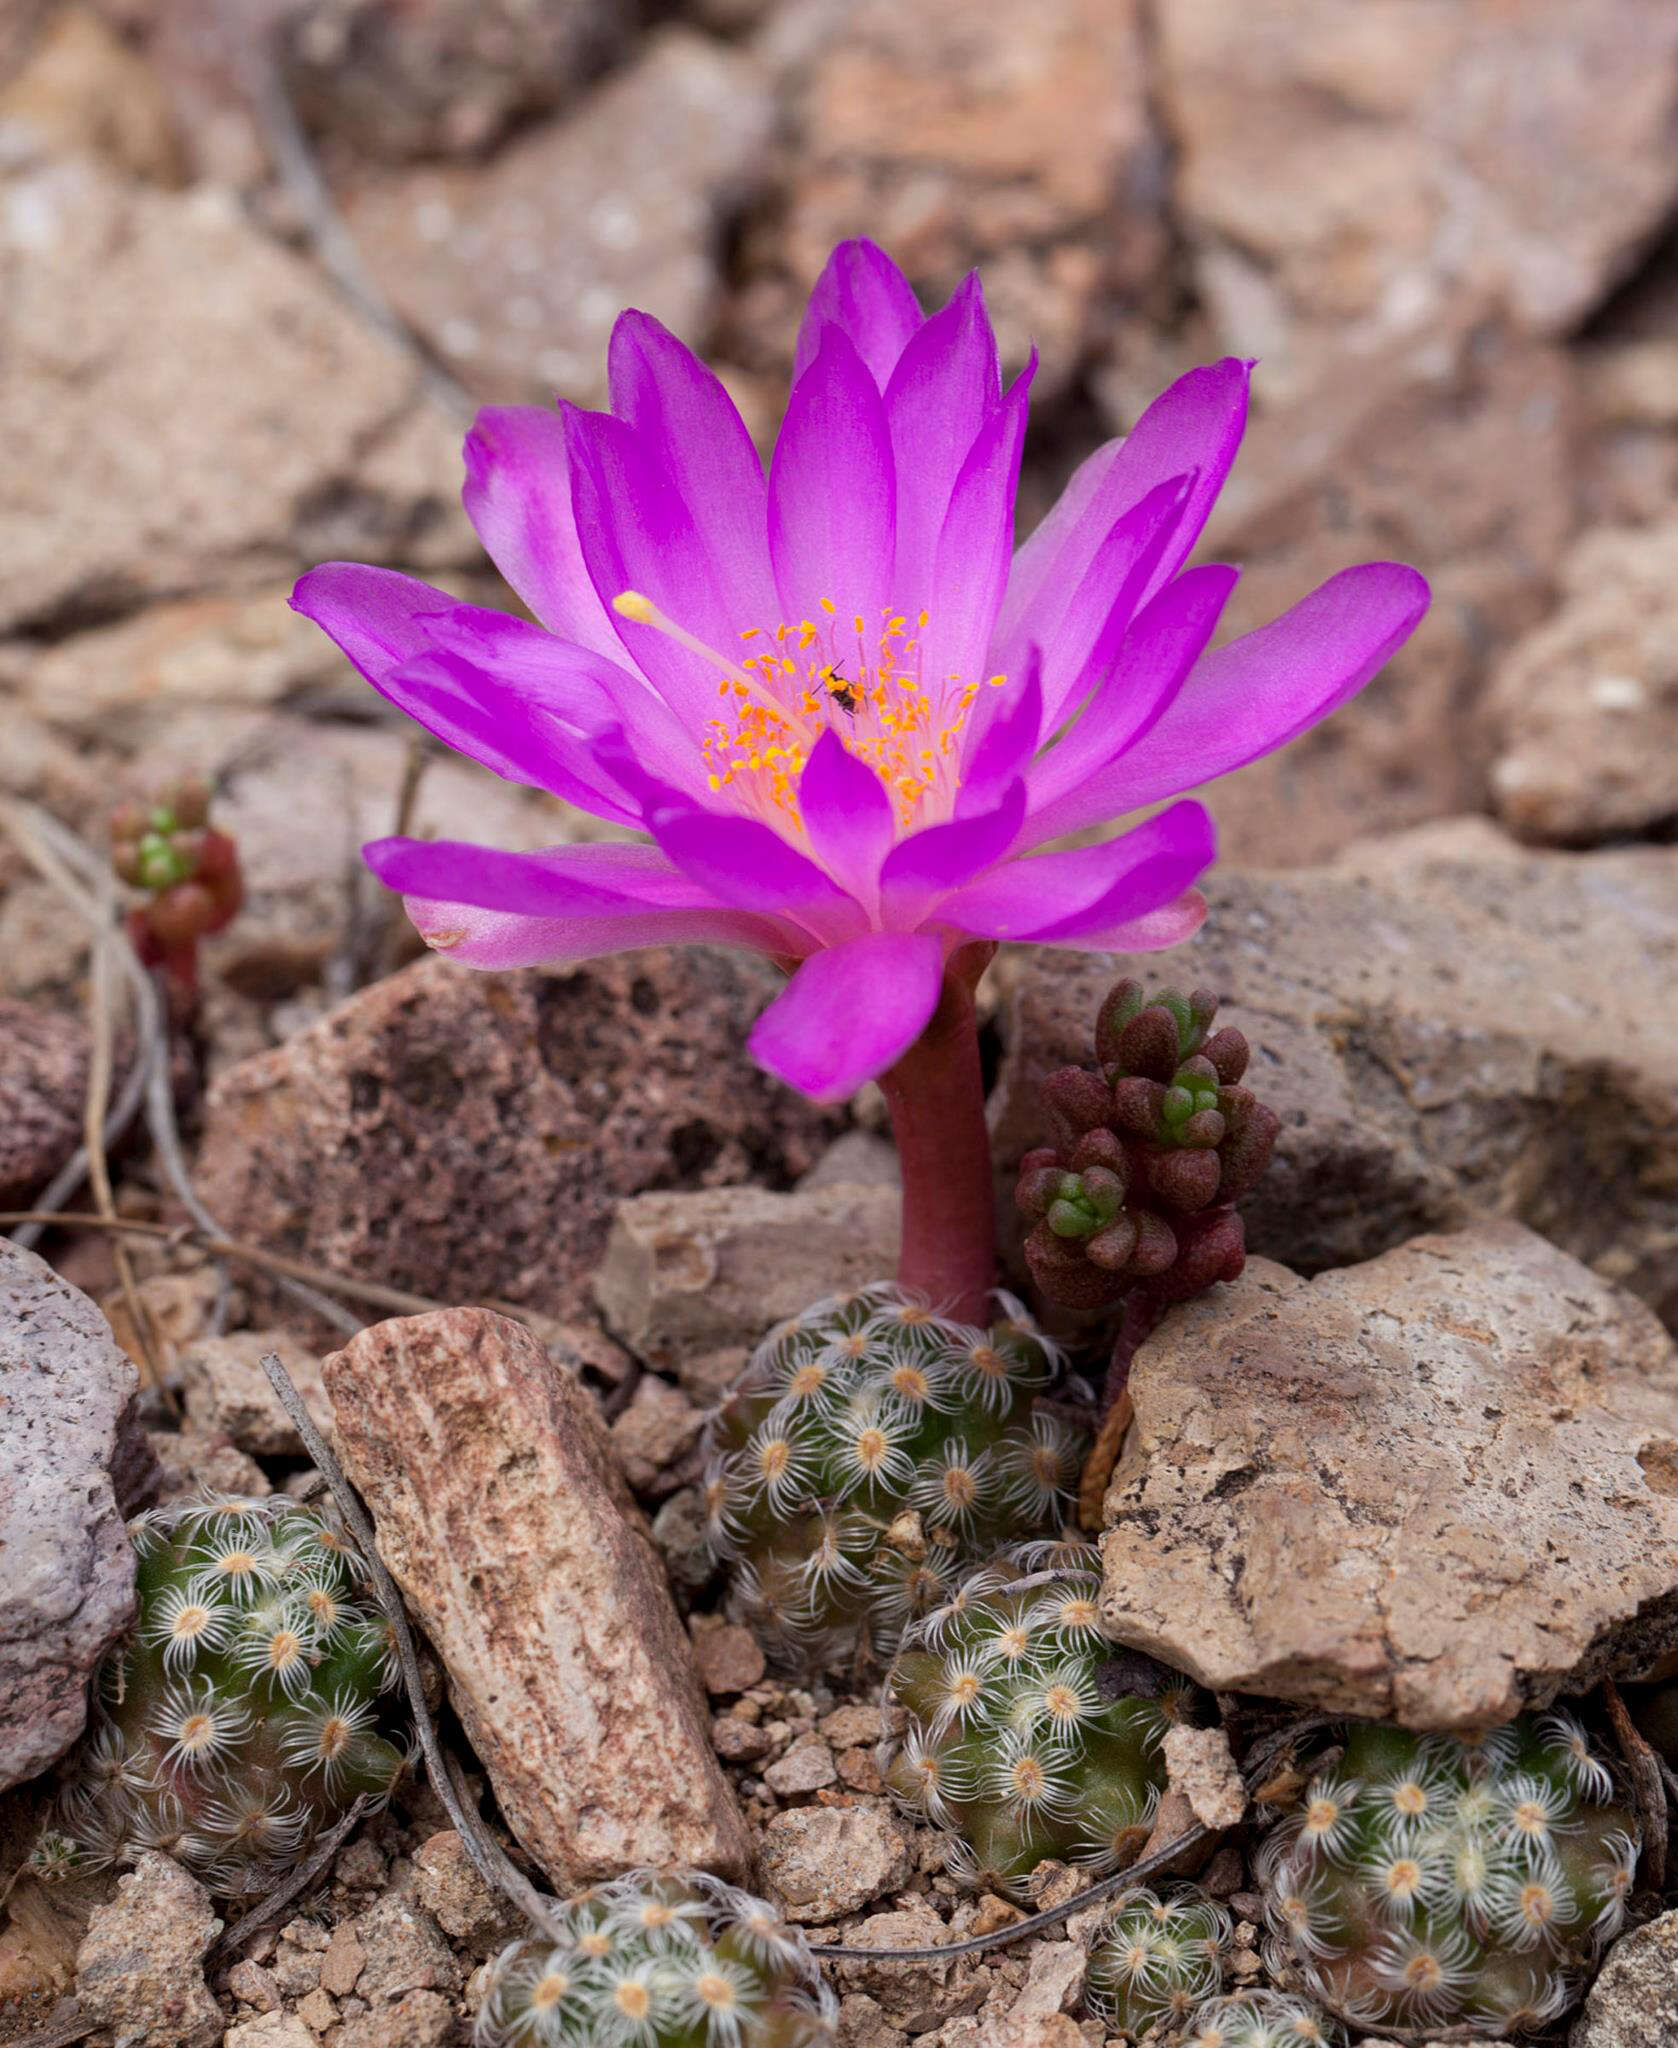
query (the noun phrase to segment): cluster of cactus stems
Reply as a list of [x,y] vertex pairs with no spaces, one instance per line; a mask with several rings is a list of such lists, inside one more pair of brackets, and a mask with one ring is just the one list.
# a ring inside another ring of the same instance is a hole
[[359,1559],[319,1509],[278,1495],[269,1499],[227,1497],[149,1512],[131,1524],[137,1562],[138,1619],[130,1638],[107,1659],[96,1685],[93,1716],[32,1862],[44,1876],[79,1874],[126,1859],[140,1848],[162,1849],[194,1872],[214,1894],[231,1897],[266,1886],[297,1863],[319,1831],[335,1822],[359,1795],[379,1804],[391,1793],[409,1760],[397,1720],[384,1703],[400,1677],[389,1626],[367,1595]]
[[788,1664],[816,1669],[890,1654],[908,1624],[947,1601],[967,1572],[1021,1537],[1058,1532],[1067,1519],[1088,1436],[1076,1411],[1046,1404],[1043,1397],[1061,1390],[1063,1356],[1032,1327],[1019,1303],[999,1295],[1000,1318],[987,1329],[952,1323],[892,1286],[880,1285],[820,1303],[772,1331],[707,1426],[706,1495],[710,1541],[731,1568],[731,1606]]
[[1345,2039],[1343,2029],[1304,2000],[1289,1994],[1262,1989],[1216,1998],[1194,2012],[1187,2033],[1180,2037],[1179,2048],[1340,2048]]
[[1148,1837],[1166,1777],[1162,1749],[1168,1727],[1194,1713],[1198,1697],[1185,1680],[1135,1653],[1117,1650],[1099,1626],[1100,1574],[1088,1545],[1043,1543],[1022,1546],[1001,1564],[972,1575],[955,1599],[911,1628],[887,1678],[886,1699],[904,1725],[883,1742],[879,1761],[888,1785],[908,1813],[945,1831],[949,1868],[967,1881],[1018,1897],[1029,1896],[1028,1878],[1048,1858],[1097,1876],[1134,1861]]
[[1258,1863],[1277,1967],[1288,1964],[1321,2003],[1353,2024],[1428,2034],[1453,2030],[1502,2038],[1536,2030],[1566,2011],[1584,1970],[1621,1924],[1639,1847],[1635,1817],[1616,1800],[1613,1779],[1577,1722],[1560,1711],[1529,1716],[1470,1740],[1357,1723],[1347,1733],[1342,1758],[1313,1779],[1300,1806],[1267,1836]]
[[637,1871],[583,1894],[561,1909],[566,1923],[562,1940],[523,1940],[508,1948],[495,1960],[475,2030],[479,2048],[830,2048],[836,2038],[837,2004],[820,1980],[808,1944],[764,1903],[703,1873]]
[[1219,1000],[1207,991],[1145,993],[1141,983],[1125,979],[1110,992],[1098,1015],[1095,1032],[1096,1068],[1065,1067],[1048,1076],[1041,1090],[1055,1143],[1025,1155],[1015,1198],[1031,1227],[1024,1249],[1035,1282],[1048,1299],[1077,1310],[1104,1310],[1140,1289],[1156,1305],[1189,1297],[1241,1272],[1245,1238],[1233,1205],[1253,1188],[1267,1166],[1279,1127],[1279,1119],[1240,1084],[1250,1058],[1246,1039],[1234,1028],[1212,1029]]
[[209,825],[211,790],[201,778],[185,778],[162,793],[156,804],[132,803],[122,806],[111,819],[112,864],[119,878],[146,898],[128,916],[129,937],[146,966],[163,968],[173,984],[190,994],[197,986],[197,945],[202,938],[223,930],[242,906],[245,890],[233,838]]
[[1193,1887],[1181,1886],[1159,1893],[1143,1888],[1129,1894],[1105,1917],[1090,1946],[1086,1985],[1087,2005],[1114,2031],[1132,2041],[1177,2030],[1222,1987],[1226,1955],[1233,1941],[1233,1920],[1226,1908]]

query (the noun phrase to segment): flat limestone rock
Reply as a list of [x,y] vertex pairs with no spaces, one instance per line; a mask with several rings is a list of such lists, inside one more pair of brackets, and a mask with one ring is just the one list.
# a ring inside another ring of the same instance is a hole
[[95,1305],[37,1256],[0,1237],[0,1790],[28,1779],[61,1757],[85,1726],[87,1682],[103,1654],[131,1622],[134,1612],[134,1563],[117,1494],[123,1467],[144,1454],[132,1414],[138,1375]]
[[1487,1219],[1459,1232],[1422,1237],[1370,1263],[1305,1280],[1260,1259],[1238,1280],[1173,1313],[1137,1354],[1130,1384],[1136,1415],[1106,1500],[1104,1617],[1120,1641],[1154,1654],[1217,1690],[1245,1691],[1421,1729],[1483,1727],[1607,1676],[1632,1677],[1678,1642],[1678,1353],[1650,1312],[1520,1225]]
[[515,1835],[559,1887],[594,1881],[639,1864],[704,1866],[734,1879],[750,1872],[748,1833],[712,1749],[693,1657],[654,1550],[636,1525],[592,1401],[520,1325],[482,1310],[454,1309],[374,1325],[324,1362],[344,1464],[375,1516],[381,1553],[447,1670],[452,1701]]
[[1208,923],[1193,942],[1168,954],[1121,957],[1039,950],[1020,959],[999,1019],[1006,1052],[991,1106],[999,1174],[1010,1191],[1021,1154],[1044,1139],[1037,1084],[1058,1065],[1087,1061],[1101,997],[1121,975],[1212,989],[1224,999],[1218,1019],[1245,1032],[1254,1050],[1247,1081],[1283,1120],[1271,1168],[1244,1206],[1249,1248],[1305,1272],[1354,1263],[1483,1208],[1516,1216],[1678,1324],[1678,1033],[1678,849],[1657,846],[1580,855],[1523,851],[1483,820],[1457,820],[1377,843],[1333,866],[1288,872],[1232,872],[1212,878]]

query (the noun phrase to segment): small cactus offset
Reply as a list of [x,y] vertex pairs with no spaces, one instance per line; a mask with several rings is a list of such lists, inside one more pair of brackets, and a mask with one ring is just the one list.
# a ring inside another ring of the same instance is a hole
[[1238,1030],[1212,1028],[1219,1001],[1210,992],[1166,989],[1147,997],[1141,983],[1125,979],[1112,990],[1098,1014],[1095,1033],[1096,1069],[1066,1067],[1048,1076],[1041,1091],[1056,1142],[1025,1155],[1015,1196],[1031,1228],[1024,1247],[1033,1277],[1047,1299],[1078,1310],[1102,1310],[1144,1284],[1157,1302],[1182,1300],[1240,1274],[1245,1238],[1233,1205],[1255,1185],[1269,1162],[1280,1120],[1239,1083],[1250,1059],[1247,1042]]
[[146,966],[162,966],[188,991],[196,987],[198,940],[226,928],[243,904],[244,886],[234,839],[209,825],[211,790],[202,779],[188,776],[164,791],[156,804],[127,803],[111,819],[112,865],[122,881],[145,894],[146,901],[129,914],[129,936]]
[[1349,1728],[1342,1760],[1313,1779],[1300,1806],[1265,1839],[1258,1865],[1277,1960],[1289,1963],[1320,2002],[1354,2024],[1431,2034],[1449,2029],[1499,2038],[1537,2030],[1567,2009],[1585,1968],[1620,1925],[1639,1853],[1635,1818],[1615,1798],[1612,1776],[1572,1717],[1553,1712],[1524,1717],[1472,1741],[1363,1723]]
[[567,1924],[562,1941],[523,1940],[503,1951],[493,1964],[475,2032],[479,2048],[758,2048],[833,2048],[838,2004],[821,1982],[804,1936],[781,1923],[770,1906],[703,1873],[637,1871],[583,1894],[560,1909]]
[[1341,2048],[1345,2038],[1342,2028],[1300,1998],[1270,1990],[1253,1990],[1212,2000],[1193,2014],[1187,2033],[1180,2038],[1179,2048]]
[[1030,1325],[1020,1304],[998,1295],[1003,1316],[987,1330],[953,1324],[889,1285],[822,1302],[771,1332],[707,1427],[706,1495],[711,1545],[732,1567],[732,1609],[792,1664],[814,1669],[867,1655],[889,1657],[906,1624],[947,1600],[963,1573],[1022,1536],[1059,1532],[1066,1519],[1088,1435],[1077,1420],[1038,1404],[1041,1396],[1061,1390],[1062,1355]]
[[1091,2011],[1124,2038],[1139,2042],[1155,2031],[1163,2034],[1182,2027],[1192,2013],[1221,1989],[1226,1954],[1233,1940],[1233,1920],[1223,1906],[1192,1887],[1182,1886],[1160,1894],[1143,1888],[1128,1894],[1103,1921],[1090,1947],[1085,1993]]
[[267,1499],[223,1498],[150,1512],[131,1525],[137,1560],[138,1619],[131,1636],[104,1664],[96,1689],[93,1718],[32,1861],[43,1876],[95,1870],[143,1848],[164,1849],[220,1897],[260,1889],[297,1863],[319,1830],[332,1824],[360,1794],[382,1804],[407,1764],[396,1721],[382,1700],[399,1679],[389,1628],[366,1593],[357,1559],[322,1511],[281,1495]]
[[947,1832],[947,1865],[965,1880],[1016,1896],[1028,1896],[1027,1880],[1038,1864],[1052,1858],[1097,1876],[1133,1861],[1146,1841],[1165,1782],[1163,1740],[1170,1725],[1191,1715],[1197,1700],[1191,1685],[1146,1657],[1116,1648],[1100,1631],[1098,1608],[1100,1575],[1089,1546],[1050,1543],[1023,1546],[1005,1562],[971,1577],[954,1600],[910,1630],[887,1679],[886,1700],[903,1712],[905,1726],[882,1744],[880,1768],[904,1809]]

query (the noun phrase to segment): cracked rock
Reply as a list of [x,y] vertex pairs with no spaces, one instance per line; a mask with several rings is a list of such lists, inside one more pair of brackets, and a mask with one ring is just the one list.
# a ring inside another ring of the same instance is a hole
[[1220,1691],[1249,1692],[1421,1729],[1480,1728],[1609,1676],[1633,1677],[1678,1643],[1678,1352],[1648,1310],[1518,1224],[1488,1219],[1458,1233],[1424,1237],[1369,1263],[1306,1280],[1254,1259],[1240,1280],[1174,1312],[1137,1354],[1129,1384],[1136,1414],[1106,1501],[1104,1616],[1112,1633]]
[[95,1908],[77,1957],[77,1996],[82,2015],[113,2034],[127,2048],[219,2048],[226,2022],[204,1979],[203,1957],[221,1927],[203,1887],[169,1858],[155,1851],[140,1851],[132,1872],[118,1879],[115,1899]]
[[781,1812],[768,1821],[763,1841],[763,1869],[768,1892],[790,1922],[819,1925],[851,1913],[904,1883],[913,1868],[910,1842],[886,1802],[859,1799],[847,1807],[808,1806]]

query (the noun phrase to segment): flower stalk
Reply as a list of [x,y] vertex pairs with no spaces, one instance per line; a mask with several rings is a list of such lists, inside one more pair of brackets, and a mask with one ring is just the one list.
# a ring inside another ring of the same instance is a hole
[[992,943],[962,946],[946,965],[936,1008],[920,1036],[879,1079],[892,1116],[903,1181],[899,1284],[928,1298],[941,1312],[962,1323],[983,1327],[995,1278],[995,1230],[990,1139],[986,1119],[975,1001],[976,985],[997,949]]

